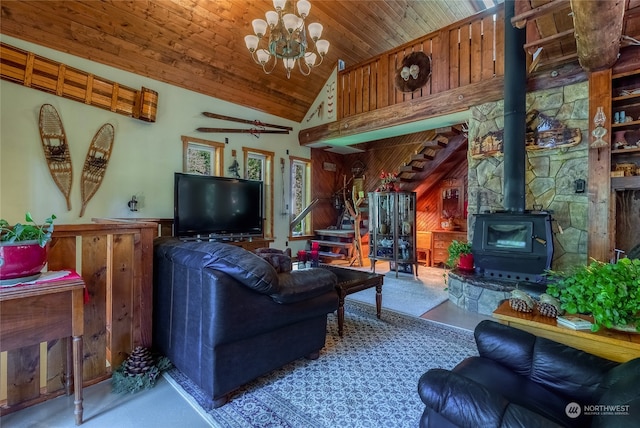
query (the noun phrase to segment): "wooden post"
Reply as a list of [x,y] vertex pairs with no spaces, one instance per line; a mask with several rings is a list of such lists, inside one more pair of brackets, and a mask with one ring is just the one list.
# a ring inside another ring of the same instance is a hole
[[587,137],[588,145],[593,142],[592,132],[595,127],[593,119],[599,106],[601,106],[606,117],[605,126],[608,132],[603,138],[608,143],[607,147],[599,148],[589,148],[588,183],[589,235],[588,237],[587,254],[588,258],[608,262],[612,256],[613,250],[613,238],[616,234],[612,232],[614,220],[611,210],[611,191],[610,178],[611,162],[610,158],[611,122],[611,69],[589,74],[589,133]]

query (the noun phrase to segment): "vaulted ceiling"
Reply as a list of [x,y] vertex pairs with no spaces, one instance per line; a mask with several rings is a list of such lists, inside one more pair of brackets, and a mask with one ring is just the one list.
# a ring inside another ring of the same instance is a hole
[[308,22],[320,22],[324,27],[323,35],[330,43],[329,52],[322,65],[313,70],[310,76],[302,76],[296,69],[288,80],[281,64],[268,76],[252,60],[244,42],[244,36],[252,33],[251,20],[264,17],[266,11],[273,10],[272,0],[118,0],[26,1],[2,0],[1,5],[1,33],[168,83],[298,122],[302,120],[340,58],[348,66],[359,63],[474,14],[493,4],[492,0],[312,0]]

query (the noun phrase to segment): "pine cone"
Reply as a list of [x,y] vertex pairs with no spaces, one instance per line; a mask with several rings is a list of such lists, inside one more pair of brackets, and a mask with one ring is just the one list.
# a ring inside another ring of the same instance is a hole
[[537,308],[539,313],[544,316],[555,318],[560,314],[560,308],[561,306],[559,300],[545,293],[540,295],[540,300],[537,304]]
[[131,377],[143,374],[155,367],[155,360],[149,349],[138,346],[123,364],[124,368],[124,372],[126,375]]
[[511,308],[516,311],[529,313],[533,311],[534,306],[534,302],[532,298],[526,293],[517,289],[512,291],[509,300]]
[[525,300],[513,298],[510,298],[509,301],[511,308],[516,311],[521,312],[525,312],[527,313],[532,312],[532,309]]
[[558,308],[555,306],[549,303],[540,303],[537,307],[539,313],[544,316],[548,317],[557,318],[558,314]]

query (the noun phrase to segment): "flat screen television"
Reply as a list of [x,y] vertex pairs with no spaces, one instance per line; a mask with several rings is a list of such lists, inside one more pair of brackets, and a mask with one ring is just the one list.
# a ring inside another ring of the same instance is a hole
[[174,190],[174,234],[178,237],[209,237],[241,236],[261,236],[263,232],[263,183],[259,181],[230,178],[179,173],[175,173]]

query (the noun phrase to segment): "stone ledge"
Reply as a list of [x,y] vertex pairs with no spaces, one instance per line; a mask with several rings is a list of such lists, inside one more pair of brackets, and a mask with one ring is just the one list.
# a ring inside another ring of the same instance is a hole
[[515,289],[520,289],[528,293],[533,297],[537,297],[546,290],[546,284],[531,283],[522,281],[518,282],[489,278],[473,273],[466,273],[456,269],[448,273],[447,287],[450,300],[459,307],[472,312],[490,316],[504,300],[509,298],[511,292]]

